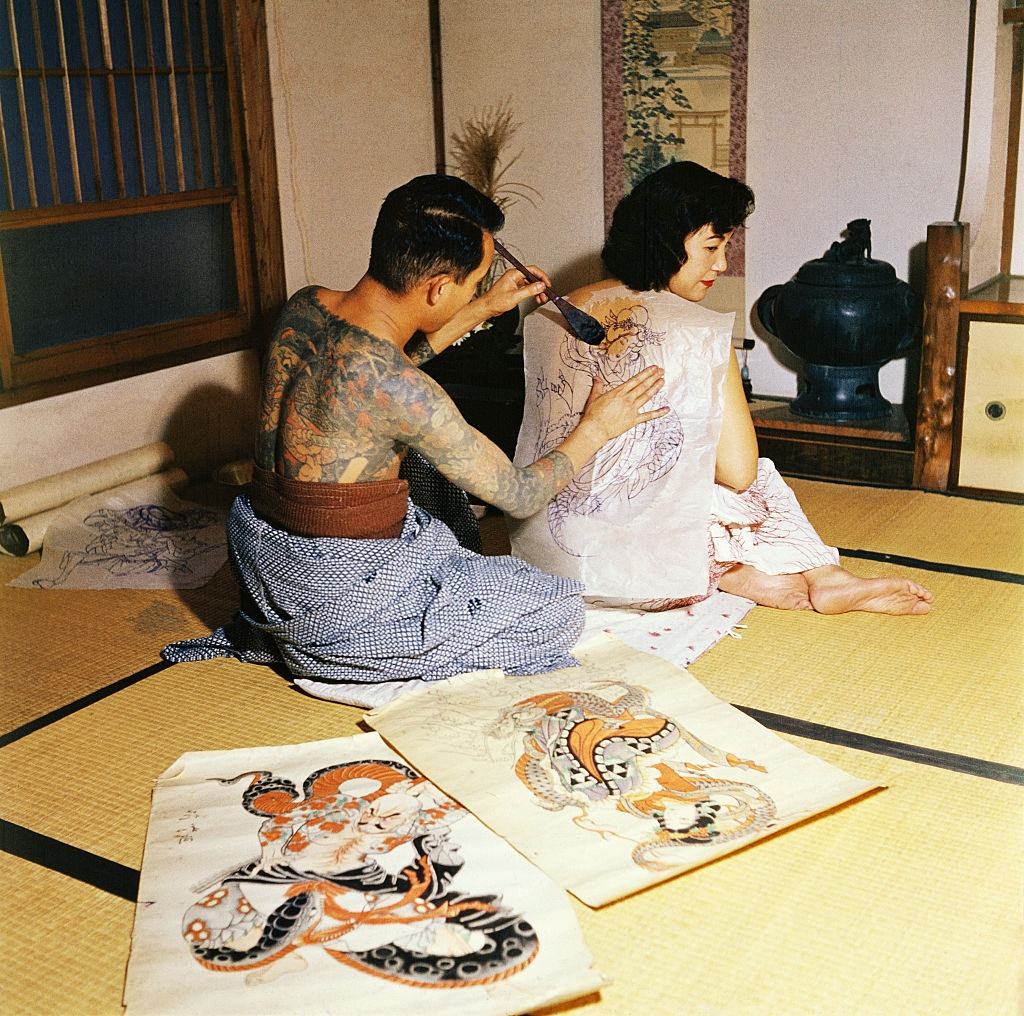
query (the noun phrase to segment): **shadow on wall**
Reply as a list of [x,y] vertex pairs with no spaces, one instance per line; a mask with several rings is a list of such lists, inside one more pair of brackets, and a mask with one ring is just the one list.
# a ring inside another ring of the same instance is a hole
[[[557,271],[552,278],[554,291],[559,295],[563,295],[583,286],[608,278],[608,273],[603,264],[599,250],[580,256]],[[534,262],[545,268],[543,260]],[[541,251],[536,257],[543,256]]]
[[222,385],[206,384],[191,390],[170,416],[162,438],[174,449],[176,461],[194,481],[205,479],[223,463],[252,456],[256,419],[256,390],[254,382],[245,392],[236,391]]
[[[256,388],[249,384],[243,392],[213,383],[201,385],[189,392],[169,418],[163,438],[174,449],[176,463],[184,469],[193,483],[207,479],[218,467],[229,461],[251,457],[256,423]],[[196,589],[180,589],[176,591],[184,608],[211,629],[228,622],[238,607],[238,590],[230,566],[226,563],[208,584]],[[204,484],[197,493],[197,500],[226,510],[237,491],[217,483]],[[167,641],[180,637],[180,631],[168,630]]]

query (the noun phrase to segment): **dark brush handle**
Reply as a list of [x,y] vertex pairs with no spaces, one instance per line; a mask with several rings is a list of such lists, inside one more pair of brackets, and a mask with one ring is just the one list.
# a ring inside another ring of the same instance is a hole
[[[528,282],[541,282],[543,281],[532,273],[518,260],[495,238],[494,243],[495,249],[502,258],[508,262],[522,274]],[[563,301],[561,297],[556,294],[545,284],[544,294],[564,313],[564,309],[561,305]]]
[[[568,330],[580,340],[590,345],[598,345],[605,339],[606,333],[604,327],[594,318],[554,293],[546,284],[544,291],[548,298],[561,314],[565,320]],[[495,250],[507,261],[520,271],[529,282],[541,282],[530,271],[508,252],[504,246],[495,240]]]

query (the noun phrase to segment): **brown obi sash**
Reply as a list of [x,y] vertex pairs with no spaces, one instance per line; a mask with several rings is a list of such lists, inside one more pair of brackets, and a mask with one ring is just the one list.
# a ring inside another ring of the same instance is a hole
[[401,535],[407,506],[408,482],[400,479],[341,484],[291,480],[255,465],[248,494],[255,513],[276,527],[306,537],[368,538],[372,539],[395,538]]

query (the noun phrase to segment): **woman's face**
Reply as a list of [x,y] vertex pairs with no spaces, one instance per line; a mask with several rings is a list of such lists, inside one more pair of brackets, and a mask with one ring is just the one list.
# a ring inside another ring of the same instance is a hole
[[726,251],[733,234],[731,230],[723,235],[717,233],[709,223],[688,236],[683,243],[687,259],[676,273],[669,279],[668,290],[683,299],[698,302],[706,297],[717,276],[727,269]]

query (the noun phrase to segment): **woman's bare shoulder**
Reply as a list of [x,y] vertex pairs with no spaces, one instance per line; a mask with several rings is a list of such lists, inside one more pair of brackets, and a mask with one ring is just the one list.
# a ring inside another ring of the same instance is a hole
[[582,286],[565,295],[565,299],[576,306],[581,306],[603,290],[621,287],[622,283],[613,278],[607,278],[602,280]]

